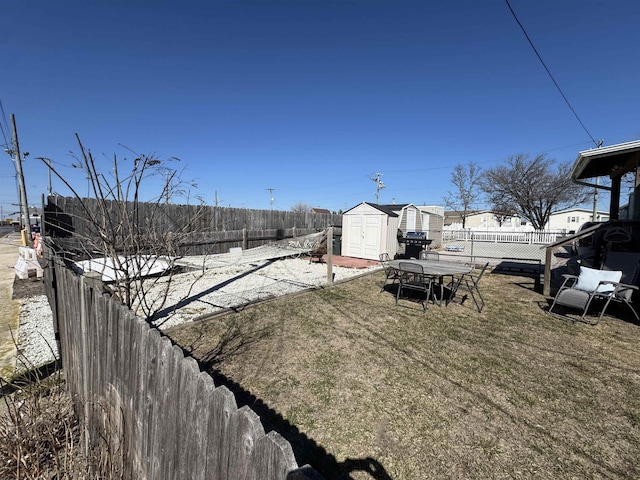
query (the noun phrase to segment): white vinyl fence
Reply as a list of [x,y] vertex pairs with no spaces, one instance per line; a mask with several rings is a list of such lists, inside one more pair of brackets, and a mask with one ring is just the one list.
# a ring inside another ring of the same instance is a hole
[[505,231],[501,230],[481,231],[475,230],[461,229],[459,230],[443,230],[443,243],[458,241],[471,242],[514,243],[534,245],[544,245],[554,243],[557,239],[566,235],[565,230],[529,231]]

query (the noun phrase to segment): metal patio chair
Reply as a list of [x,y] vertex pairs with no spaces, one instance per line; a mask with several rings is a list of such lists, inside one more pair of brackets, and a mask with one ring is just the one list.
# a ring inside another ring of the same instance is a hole
[[379,260],[384,269],[386,276],[381,288],[380,293],[384,291],[387,284],[393,284],[399,280],[400,276],[398,270],[397,270],[389,265],[390,257],[388,253],[381,253],[379,256]]
[[485,301],[479,289],[479,283],[487,268],[488,268],[489,262],[487,262],[481,269],[473,270],[469,273],[460,276],[457,281],[454,280],[451,284],[451,292],[448,303],[461,291],[465,292],[460,303],[463,304],[468,297],[470,295],[474,301],[479,313],[481,313],[485,305]]
[[440,258],[439,252],[431,250],[422,250],[419,255],[419,259],[422,260],[439,260]]
[[403,291],[408,290],[421,293],[420,302],[422,305],[424,311],[426,311],[427,307],[426,303],[431,296],[432,278],[425,274],[422,266],[411,262],[399,262],[399,272],[400,276],[399,280],[398,289],[396,293],[396,305]]
[[[630,309],[636,320],[640,323],[640,318],[633,305],[634,294],[639,291],[638,283],[640,272],[639,254],[623,252],[606,252],[601,270],[580,266],[580,275],[563,275],[564,280],[554,299],[549,311],[551,315],[573,321],[578,320],[593,325],[597,325],[605,314],[612,301],[624,304]],[[591,306],[599,304],[603,307],[593,321],[588,320],[587,315]],[[559,307],[563,309],[568,308],[580,311],[578,319],[558,312]]]

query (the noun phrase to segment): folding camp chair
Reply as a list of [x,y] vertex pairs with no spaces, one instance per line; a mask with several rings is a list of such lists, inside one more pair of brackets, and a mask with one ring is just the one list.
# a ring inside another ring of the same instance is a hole
[[[640,318],[633,306],[633,296],[639,289],[637,285],[640,268],[636,254],[629,255],[625,252],[607,252],[605,256],[601,270],[580,266],[580,275],[563,275],[564,280],[554,299],[549,311],[552,315],[574,321],[577,320],[594,325],[600,322],[612,301],[625,304],[640,323]],[[594,321],[587,320],[587,314],[594,300],[604,302],[601,310]],[[575,318],[563,313],[558,313],[559,307],[569,308],[580,311],[579,318]],[[613,268],[621,268],[614,271]]]
[[455,279],[451,285],[451,292],[448,304],[459,291],[465,292],[462,298],[461,304],[463,304],[470,294],[474,302],[479,313],[481,313],[485,305],[484,299],[479,289],[479,283],[487,268],[488,268],[489,262],[488,262],[480,269],[471,271],[470,273],[461,275],[456,282]]

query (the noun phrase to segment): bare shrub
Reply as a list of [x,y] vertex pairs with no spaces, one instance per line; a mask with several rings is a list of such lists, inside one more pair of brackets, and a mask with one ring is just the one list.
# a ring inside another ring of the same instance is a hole
[[[169,218],[166,204],[181,199],[188,204],[192,201],[191,189],[196,187],[196,183],[183,180],[180,172],[171,166],[180,159],[173,157],[162,161],[154,154],[135,154],[133,160],[113,158],[110,172],[106,175],[101,172],[92,153],[86,149],[76,134],[80,150],[73,165],[86,173],[89,193],[85,198],[56,168],[47,163],[52,172],[70,189],[80,205],[83,216],[82,220],[87,227],[84,233],[68,232],[87,258],[99,259],[102,263],[92,264],[96,271],[105,271],[106,264],[114,273],[108,284],[109,290],[125,305],[151,324],[156,318],[157,312],[162,310],[166,302],[176,261],[182,256],[195,232],[202,234],[202,222],[205,210],[203,201],[196,196],[197,207],[189,210],[189,214],[180,218]],[[147,186],[153,177],[156,186],[160,184],[159,191],[151,192]],[[145,272],[160,270],[163,276],[146,276]],[[61,242],[53,246],[63,252],[69,246]],[[147,295],[153,289],[154,295]]]
[[[0,478],[29,479],[54,478],[62,479],[82,478],[81,472],[86,470],[83,457],[79,453],[78,448],[79,432],[77,419],[74,414],[71,400],[57,381],[44,381],[24,386],[3,398],[6,412],[0,419]],[[6,383],[3,387],[11,386]]]
[[114,443],[107,441],[111,428],[108,414],[104,415],[105,421],[102,427],[103,435],[99,444],[93,446],[86,444],[81,425],[75,413],[71,396],[66,392],[61,376],[57,374],[52,378],[25,384],[19,387],[7,382],[2,382],[3,390],[15,390],[3,397],[4,411],[0,418],[0,478],[11,478],[24,480],[39,479],[73,480],[82,479],[123,479],[122,451],[109,448]]

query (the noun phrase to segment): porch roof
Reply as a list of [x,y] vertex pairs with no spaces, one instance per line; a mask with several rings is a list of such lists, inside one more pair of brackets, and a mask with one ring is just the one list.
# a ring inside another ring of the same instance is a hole
[[629,142],[579,152],[578,156],[573,166],[570,177],[574,180],[580,180],[604,176],[613,178],[617,178],[628,172],[635,170],[637,165],[640,164],[640,140]]

